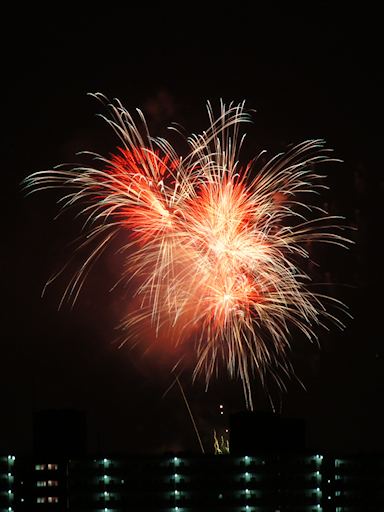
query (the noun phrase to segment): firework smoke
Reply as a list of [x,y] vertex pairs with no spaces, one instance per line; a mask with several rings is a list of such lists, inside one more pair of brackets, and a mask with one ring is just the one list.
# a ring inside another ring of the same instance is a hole
[[[53,188],[63,189],[62,208],[79,206],[84,219],[85,237],[81,246],[93,247],[84,263],[69,283],[62,299],[75,301],[92,264],[122,229],[128,233],[127,242],[121,249],[127,259],[120,280],[137,284],[136,295],[140,300],[135,311],[122,320],[121,328],[125,340],[140,334],[143,323],[151,322],[157,334],[165,325],[172,334],[174,342],[195,355],[194,377],[203,373],[207,383],[222,362],[232,377],[240,376],[247,405],[252,408],[251,381],[254,374],[263,379],[270,371],[280,383],[280,374],[290,372],[288,353],[291,330],[300,331],[311,341],[316,340],[317,326],[332,323],[342,327],[342,323],[332,311],[345,308],[337,300],[311,291],[311,279],[299,266],[299,262],[308,257],[309,242],[324,242],[345,247],[349,241],[338,231],[343,229],[342,219],[306,202],[311,195],[324,189],[323,177],[314,171],[318,165],[334,160],[322,140],[305,141],[261,165],[258,157],[245,166],[240,163],[239,154],[244,138],[239,135],[240,126],[251,121],[250,114],[245,111],[244,104],[222,104],[217,118],[208,103],[209,128],[201,134],[188,137],[189,153],[182,158],[167,139],[151,137],[141,111],[138,124],[119,102],[108,104],[109,115],[106,120],[120,138],[120,145],[109,159],[93,153],[92,166],[69,168],[65,166],[33,174],[25,180],[26,189],[33,192]],[[99,93],[96,98],[106,101]]]

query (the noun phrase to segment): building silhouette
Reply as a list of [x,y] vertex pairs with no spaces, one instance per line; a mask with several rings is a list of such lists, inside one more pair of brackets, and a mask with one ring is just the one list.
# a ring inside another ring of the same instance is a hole
[[232,454],[249,454],[272,453],[301,452],[305,450],[305,423],[303,419],[289,418],[283,417],[273,413],[261,412],[242,411],[230,416],[230,447]]
[[9,454],[0,455],[0,512],[92,512],[283,512],[380,512],[384,511],[384,455],[347,455],[306,451],[304,447],[304,430],[302,422],[272,415],[238,414],[231,419],[231,454],[201,455],[182,453],[172,453],[152,456],[146,455],[87,454],[85,450],[85,427],[84,416],[70,411],[52,411],[34,416],[34,454],[29,456]]
[[70,409],[54,409],[35,412],[33,418],[33,450],[35,455],[40,457],[51,456],[68,458],[85,456],[86,450],[86,417],[84,412]]
[[[24,511],[123,512],[127,511],[144,512],[285,512],[382,512],[384,500],[384,457],[377,455],[344,456],[318,453],[287,454],[254,456],[169,454],[160,456],[90,456],[79,459],[57,460],[43,465],[34,457],[24,458],[6,454],[0,457],[0,510],[10,512]],[[34,490],[25,483],[25,470],[28,466],[34,475]]]

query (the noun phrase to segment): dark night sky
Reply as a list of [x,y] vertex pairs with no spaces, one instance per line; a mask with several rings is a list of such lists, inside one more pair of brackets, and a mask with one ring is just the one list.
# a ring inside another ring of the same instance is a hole
[[[292,381],[283,397],[283,413],[308,419],[310,445],[343,450],[384,450],[383,376],[384,368],[381,301],[382,277],[380,245],[382,220],[381,192],[384,184],[379,148],[381,94],[379,37],[376,22],[379,13],[354,10],[336,12],[319,1],[311,11],[289,10],[250,11],[248,7],[215,15],[162,12],[161,8],[91,13],[9,13],[2,41],[2,66],[4,74],[2,157],[3,194],[2,261],[3,289],[3,333],[0,348],[0,394],[2,406],[0,452],[30,450],[32,411],[47,408],[73,407],[87,410],[90,430],[90,448],[117,451],[143,450],[198,449],[186,409],[176,388],[161,398],[172,381],[166,362],[147,355],[140,348],[117,350],[113,342],[123,293],[107,291],[117,271],[112,252],[97,264],[75,308],[56,311],[66,277],[51,286],[43,299],[39,298],[45,282],[74,251],[70,243],[77,235],[79,226],[68,213],[55,221],[57,195],[48,193],[25,198],[19,184],[27,174],[76,160],[75,152],[88,149],[107,154],[116,142],[110,129],[94,116],[103,109],[85,93],[99,91],[111,98],[118,97],[129,110],[141,106],[150,118],[155,134],[163,134],[165,126],[175,120],[196,132],[206,127],[205,100],[247,100],[248,106],[258,111],[247,143],[256,151],[262,148],[281,149],[281,144],[322,136],[344,161],[328,178],[333,190],[327,196],[332,213],[345,214],[350,224],[358,224],[355,249],[325,259],[322,264],[343,287],[335,287],[335,293],[349,303],[354,318],[344,331],[320,336],[321,349],[296,341],[291,359],[307,390]],[[189,373],[184,373],[183,382],[207,446],[213,429],[224,424],[217,407],[224,402],[227,413],[243,407],[240,384],[221,378],[205,393],[203,383],[190,384]],[[266,408],[265,395],[256,389],[257,408]]]

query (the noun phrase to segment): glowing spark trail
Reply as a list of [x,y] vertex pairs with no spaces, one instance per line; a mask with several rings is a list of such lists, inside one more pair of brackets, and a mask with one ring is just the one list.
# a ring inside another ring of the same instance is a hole
[[46,172],[38,172],[25,179],[26,187],[32,191],[50,188],[64,188],[66,192],[62,200],[63,208],[80,205],[85,221],[84,247],[94,241],[96,247],[70,282],[62,298],[75,301],[92,264],[121,229],[128,231],[127,243],[121,249],[127,257],[121,280],[138,283],[136,293],[140,298],[140,307],[121,322],[127,339],[146,322],[150,322],[158,333],[165,324],[172,331],[174,340],[195,356],[194,377],[203,372],[207,383],[222,361],[231,376],[240,376],[247,405],[252,408],[251,379],[255,373],[263,380],[267,371],[272,372],[279,382],[281,371],[288,372],[290,367],[287,355],[291,330],[300,331],[311,341],[316,340],[315,327],[331,321],[342,327],[341,321],[329,311],[331,305],[343,311],[343,305],[336,300],[310,291],[310,277],[298,267],[301,260],[309,257],[307,247],[310,242],[322,242],[345,246],[350,241],[335,230],[343,229],[340,217],[329,216],[324,210],[306,203],[309,193],[319,193],[323,187],[322,178],[314,169],[317,165],[334,160],[322,140],[307,140],[272,158],[257,170],[259,158],[243,166],[238,159],[244,137],[239,136],[240,125],[252,121],[243,104],[222,105],[217,119],[208,103],[209,130],[188,138],[189,152],[184,158],[178,155],[168,140],[150,137],[143,115],[139,110],[140,123],[136,124],[132,116],[117,102],[108,105],[111,117],[105,118],[120,139],[119,147],[109,159],[93,154],[95,166],[70,168],[62,166]]

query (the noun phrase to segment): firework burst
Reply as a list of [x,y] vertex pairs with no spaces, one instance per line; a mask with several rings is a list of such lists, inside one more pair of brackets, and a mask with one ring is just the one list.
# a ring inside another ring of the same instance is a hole
[[333,322],[342,328],[342,323],[332,312],[332,306],[344,310],[343,305],[335,299],[310,291],[310,277],[299,266],[299,262],[308,257],[308,242],[323,242],[347,247],[349,240],[339,232],[343,227],[341,219],[307,203],[311,193],[319,193],[324,186],[322,176],[315,172],[317,165],[334,160],[321,139],[305,141],[261,165],[258,157],[243,167],[239,157],[244,138],[239,135],[240,126],[252,121],[243,104],[222,105],[217,117],[208,103],[209,127],[206,132],[188,137],[189,151],[185,157],[179,156],[167,139],[150,137],[144,117],[139,110],[139,125],[118,101],[108,105],[110,115],[105,118],[121,140],[119,146],[109,159],[93,153],[93,166],[69,168],[64,166],[31,175],[24,181],[28,190],[35,191],[50,188],[63,188],[66,192],[62,199],[63,209],[79,206],[85,221],[85,237],[81,247],[94,243],[87,258],[69,283],[62,298],[75,301],[92,264],[121,230],[126,230],[129,240],[121,248],[127,261],[121,272],[121,280],[137,282],[136,295],[140,297],[140,306],[121,323],[125,341],[139,332],[144,322],[151,322],[157,334],[164,324],[173,334],[173,340],[195,356],[194,377],[203,373],[207,384],[221,361],[232,377],[240,376],[247,405],[252,408],[251,381],[255,373],[263,380],[266,372],[272,372],[279,382],[281,370],[288,373],[290,366],[287,355],[291,330],[300,331],[311,341],[316,340],[317,326]]

